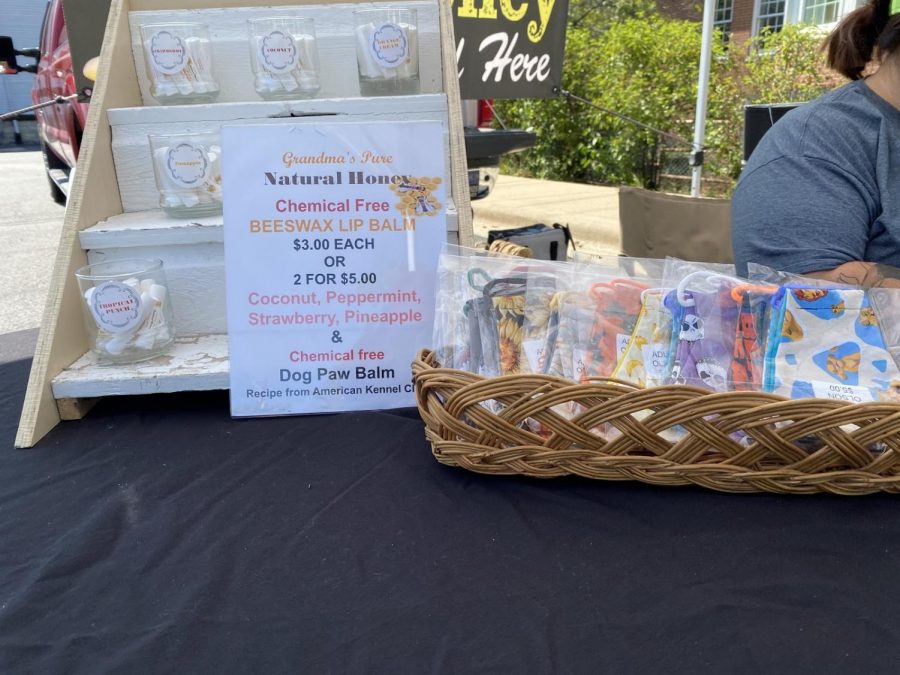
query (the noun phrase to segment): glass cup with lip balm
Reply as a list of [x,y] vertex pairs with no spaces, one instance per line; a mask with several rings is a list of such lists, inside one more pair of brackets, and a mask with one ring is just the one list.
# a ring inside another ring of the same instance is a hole
[[221,146],[218,133],[200,133],[196,134],[162,135],[149,135],[149,142],[161,208],[169,215],[176,218],[211,216],[222,212]]
[[162,261],[158,259],[121,259],[90,264],[75,271],[83,302],[85,321],[91,340],[91,350],[107,363],[126,363],[142,361],[163,354],[174,340],[175,335],[172,311]]
[[416,10],[407,8],[360,9],[354,12],[357,59],[359,73],[360,93],[364,96],[419,94],[419,63]]
[[151,84],[151,94],[160,104],[171,104],[212,102],[219,96],[219,86],[213,72],[212,44],[208,27],[201,23],[167,23],[163,24],[150,24],[140,27],[148,76]]
[[261,97],[269,100],[310,98],[320,90],[319,63],[313,19],[285,16],[255,19],[248,22],[251,58],[256,92]]
[[[312,18],[292,16],[275,16],[248,20],[248,33],[255,90],[261,98],[269,100],[314,98],[320,89],[320,71],[314,22]],[[141,34],[151,94],[160,104],[206,103],[215,101],[219,94],[219,85],[213,71],[212,43],[208,26],[202,23],[160,23],[141,26]],[[354,10],[354,33],[361,96],[371,96],[416,94],[420,92],[417,11],[411,8],[387,8]]]

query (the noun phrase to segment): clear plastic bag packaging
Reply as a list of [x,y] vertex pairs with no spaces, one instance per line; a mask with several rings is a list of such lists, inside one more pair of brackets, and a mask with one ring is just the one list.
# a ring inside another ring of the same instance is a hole
[[549,300],[556,292],[558,279],[566,276],[567,268],[550,263],[447,245],[439,264],[433,344],[442,365],[490,376],[532,371],[525,348],[526,336],[545,342],[549,318]]
[[592,283],[589,292],[595,304],[593,319],[591,323],[589,339],[590,347],[589,377],[611,377],[622,355],[626,350],[642,306],[642,293],[650,287],[646,283],[626,278],[616,278],[606,282],[601,281]]
[[778,287],[769,285],[753,284],[742,284],[731,288],[731,298],[739,305],[731,367],[731,391],[763,391],[765,356],[772,307],[771,300]]
[[579,274],[587,282],[582,282],[594,303],[593,317],[589,319],[588,354],[585,360],[587,377],[609,378],[613,376],[623,358],[642,309],[642,293],[650,287],[658,286],[664,270],[664,261],[653,259],[644,259],[621,256],[589,256],[579,255],[578,259],[590,261],[578,266]]
[[473,361],[480,360],[480,355],[472,355],[469,337],[470,329],[466,306],[474,296],[474,291],[469,293],[465,279],[465,274],[469,264],[459,251],[449,252],[445,251],[440,255],[436,281],[435,311],[433,333],[431,345],[437,360],[443,367],[472,372],[474,371]]
[[669,359],[670,365],[667,383],[692,385],[716,392],[751,389],[760,386],[759,359],[761,320],[766,314],[765,309],[769,288],[760,284],[754,286],[739,278],[708,269],[706,265],[697,265],[678,262],[667,273],[666,282],[676,288],[664,298],[664,304],[672,312],[674,328]]
[[481,296],[468,282],[468,271],[489,256],[486,252],[447,245],[440,256],[436,283],[435,316],[432,343],[432,348],[439,363],[445,367],[472,372],[479,372],[482,360],[480,331],[476,302]]
[[591,332],[596,314],[597,302],[591,295],[591,284],[612,280],[614,274],[611,270],[602,274],[583,265],[574,267],[567,286],[554,295],[550,302],[550,315],[546,355],[547,370],[549,374],[581,382],[586,381],[592,368],[591,363],[594,358],[594,351],[591,341]]
[[469,284],[483,295],[476,304],[482,340],[484,375],[501,375],[536,372],[531,361],[541,368],[541,354],[533,352],[536,345],[546,343],[550,314],[550,303],[558,288],[558,279],[565,277],[565,271],[543,261],[518,258],[518,263],[497,277],[482,267],[469,270]]
[[[885,346],[898,368],[900,368],[900,289],[878,287],[867,289],[868,298],[875,313]],[[775,270],[770,267],[753,263],[748,263],[748,272],[751,279],[759,279],[783,285],[800,286],[811,288],[855,288],[850,285],[832,282],[827,280]],[[900,382],[897,387],[892,386],[891,390],[900,392]]]
[[804,285],[789,285],[781,288],[774,297],[765,367],[765,390],[792,398],[815,397],[854,402],[873,401],[891,397],[892,383],[900,379],[900,372],[885,343],[876,313],[866,290],[851,288],[828,288]]
[[673,289],[665,288],[649,288],[641,292],[641,307],[624,350],[612,374],[613,378],[633,383],[641,387],[650,387],[662,384],[667,374],[672,333],[672,315],[663,302],[664,298]]
[[626,277],[644,281],[659,280],[663,278],[669,263],[668,259],[644,258],[639,258],[620,255],[604,255],[587,253],[577,250],[573,256],[573,261],[579,265],[584,265],[597,269],[606,269],[616,277]]
[[547,374],[550,370],[550,362],[558,334],[557,326],[554,322],[554,300],[560,293],[564,293],[570,288],[572,270],[570,266],[558,263],[542,263],[533,268],[533,272],[529,274],[526,289],[522,350],[525,362],[524,372]]
[[[878,322],[886,348],[891,355],[896,366],[900,369],[900,288],[873,288],[868,290],[871,305],[875,311]],[[896,385],[892,385],[892,391],[900,386],[900,381]]]

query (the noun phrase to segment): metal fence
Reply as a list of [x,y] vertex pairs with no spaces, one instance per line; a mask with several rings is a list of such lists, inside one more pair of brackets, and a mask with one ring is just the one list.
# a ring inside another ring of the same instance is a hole
[[[664,137],[659,137],[655,145],[647,155],[649,161],[645,161],[644,182],[650,189],[681,194],[690,194],[692,170],[690,163],[692,148],[688,145],[675,143]],[[708,170],[701,173],[701,195],[709,197],[727,196],[730,192],[733,184],[730,179],[712,175]],[[706,163],[715,156],[707,149],[704,154]]]

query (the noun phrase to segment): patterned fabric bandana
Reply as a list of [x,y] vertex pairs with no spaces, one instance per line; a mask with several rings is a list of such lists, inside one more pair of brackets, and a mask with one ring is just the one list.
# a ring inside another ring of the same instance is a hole
[[665,374],[671,338],[672,315],[663,303],[663,296],[670,291],[664,289],[650,289],[642,293],[642,305],[624,352],[621,356],[611,377],[628,381],[642,387],[658,385]]
[[684,302],[679,301],[676,290],[666,295],[665,304],[672,312],[676,326],[674,359],[667,383],[692,385],[718,392],[728,391],[738,309],[730,297],[730,290],[713,292],[685,291]]
[[898,368],[885,346],[875,311],[870,304],[867,292],[859,289],[807,287],[784,287],[773,296],[772,320],[769,334],[765,366],[765,390],[793,398],[816,397],[857,402],[877,400],[898,376]]

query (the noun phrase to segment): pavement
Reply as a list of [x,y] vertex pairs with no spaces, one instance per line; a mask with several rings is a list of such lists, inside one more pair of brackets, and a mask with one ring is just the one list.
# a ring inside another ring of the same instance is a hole
[[533,179],[501,175],[488,198],[472,202],[474,213],[474,229],[476,238],[487,239],[487,230],[512,228],[540,223],[550,225],[557,223],[570,225],[577,250],[599,254],[618,254],[620,250],[618,188]]
[[8,333],[36,327],[40,324],[62,225],[65,209],[52,201],[40,152],[32,149],[25,151],[12,150],[0,152],[0,249],[4,262],[4,272],[0,276],[0,334]]

